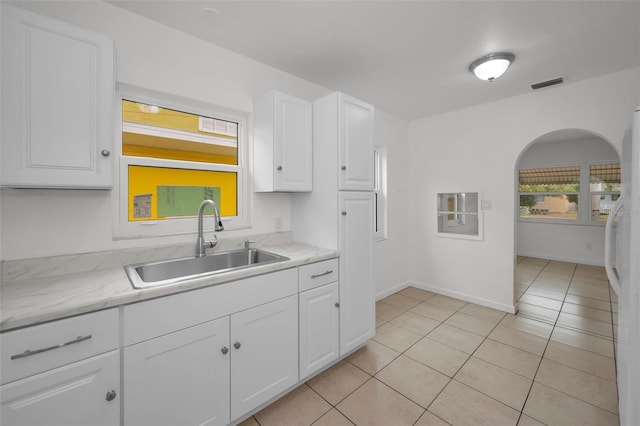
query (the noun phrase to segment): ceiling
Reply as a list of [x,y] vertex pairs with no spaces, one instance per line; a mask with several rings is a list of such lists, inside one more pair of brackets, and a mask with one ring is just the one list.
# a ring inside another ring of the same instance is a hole
[[[333,90],[340,90],[365,100],[390,113],[410,120],[530,92],[530,84],[561,76],[565,77],[565,84],[634,67],[640,66],[640,1],[426,1],[237,1],[110,0],[112,4]],[[468,70],[469,64],[478,57],[496,51],[509,51],[516,55],[515,61],[505,75],[491,83],[476,79]]]

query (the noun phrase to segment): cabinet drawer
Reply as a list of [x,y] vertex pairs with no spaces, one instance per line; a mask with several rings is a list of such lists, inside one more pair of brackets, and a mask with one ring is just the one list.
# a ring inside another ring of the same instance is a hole
[[119,317],[118,308],[87,314],[4,333],[0,337],[0,351],[2,368],[0,372],[1,383],[4,384],[77,361],[118,348],[119,344]]
[[301,292],[326,284],[337,281],[339,277],[339,258],[327,260],[302,266],[299,269],[299,291]]

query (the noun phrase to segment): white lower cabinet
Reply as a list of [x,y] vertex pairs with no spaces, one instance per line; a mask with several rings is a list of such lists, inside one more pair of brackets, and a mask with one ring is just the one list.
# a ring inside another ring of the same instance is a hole
[[225,425],[229,423],[229,370],[230,366],[229,341],[229,316],[185,329],[124,348],[124,424],[137,426],[150,425]]
[[300,380],[305,379],[337,359],[339,355],[339,291],[337,281],[307,291],[301,292],[299,298],[300,356]]
[[0,424],[8,426],[32,426],[37,425],[58,426],[84,426],[88,425],[103,426],[111,426],[120,424],[119,372],[120,362],[119,351],[115,350],[7,384],[0,387],[1,414]]
[[[166,425],[170,426],[213,425],[227,425],[298,383],[298,308],[297,293],[236,312],[217,319],[185,328],[124,347],[124,426]],[[150,311],[162,312],[156,308],[171,306],[172,296],[150,302],[150,306],[157,306]],[[197,291],[185,294],[192,302],[206,295]],[[183,319],[194,312],[181,312]],[[289,275],[278,275],[285,281]],[[142,303],[138,308],[146,310]],[[152,315],[149,320],[156,320]]]
[[284,391],[298,382],[298,311],[297,296],[294,295],[231,315],[231,419],[235,420]]

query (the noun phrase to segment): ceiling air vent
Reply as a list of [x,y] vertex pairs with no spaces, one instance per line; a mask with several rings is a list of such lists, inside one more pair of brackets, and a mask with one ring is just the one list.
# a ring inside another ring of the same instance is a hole
[[564,78],[563,77],[560,77],[556,78],[545,81],[532,84],[531,87],[534,90],[536,90],[556,85],[560,84],[564,82]]

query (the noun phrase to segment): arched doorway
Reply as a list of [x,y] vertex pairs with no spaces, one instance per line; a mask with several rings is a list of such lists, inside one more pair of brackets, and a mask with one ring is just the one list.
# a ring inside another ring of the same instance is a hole
[[[620,192],[619,154],[609,141],[591,131],[576,129],[564,129],[545,134],[534,140],[522,151],[515,165],[515,236],[516,270],[514,282],[514,302],[520,306],[520,313],[525,306],[536,319],[554,322],[562,305],[552,301],[562,302],[567,294],[572,276],[579,267],[585,271],[592,266],[594,275],[604,263],[604,225],[609,209]],[[530,302],[537,302],[548,306],[528,306]],[[538,300],[537,297],[546,297],[552,300]]]

